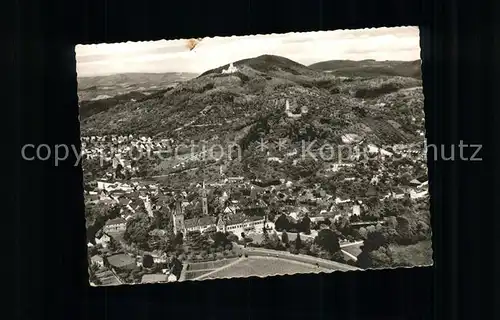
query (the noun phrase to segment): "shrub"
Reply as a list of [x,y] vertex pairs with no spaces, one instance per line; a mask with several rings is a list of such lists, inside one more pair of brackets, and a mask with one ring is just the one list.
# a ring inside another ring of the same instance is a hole
[[352,259],[348,259],[346,262],[346,264],[357,267],[357,265],[356,261],[355,261]]
[[353,93],[356,98],[373,98],[389,93],[397,91],[400,88],[397,83],[384,83],[380,85],[375,87],[361,88],[357,90]]
[[337,87],[331,87],[329,90],[330,93],[333,94],[338,94],[340,93],[340,89]]

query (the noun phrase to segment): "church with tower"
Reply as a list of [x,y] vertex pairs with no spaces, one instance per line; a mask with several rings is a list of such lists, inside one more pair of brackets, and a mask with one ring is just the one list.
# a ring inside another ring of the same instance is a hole
[[205,182],[203,182],[203,184],[201,192],[202,210],[203,216],[207,216],[208,214],[208,207],[207,192],[205,186]]
[[207,191],[205,187],[204,181],[202,187],[200,194],[202,207],[202,216],[198,218],[185,219],[184,210],[180,200],[177,200],[176,202],[174,211],[172,215],[173,223],[173,228],[174,234],[181,233],[184,235],[190,231],[200,231],[202,232],[211,227],[215,227],[215,219],[211,216],[209,216],[208,207]]
[[184,237],[188,232],[197,231],[203,232],[209,230],[224,232],[231,232],[240,237],[242,233],[251,232],[259,232],[264,228],[266,221],[266,217],[247,217],[240,213],[234,213],[230,215],[221,214],[218,218],[209,215],[207,193],[205,186],[204,182],[200,193],[202,208],[202,213],[201,217],[189,219],[185,219],[183,207],[180,200],[177,200],[174,211],[172,214],[174,234],[182,233]]
[[185,233],[185,229],[184,216],[182,205],[180,200],[176,200],[174,211],[172,215],[173,223],[173,228],[174,234],[181,232],[181,233]]

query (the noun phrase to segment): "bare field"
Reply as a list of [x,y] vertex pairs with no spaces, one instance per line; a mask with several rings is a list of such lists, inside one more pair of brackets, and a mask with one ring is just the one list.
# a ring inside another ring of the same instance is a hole
[[303,263],[276,258],[266,257],[249,257],[241,262],[219,271],[207,277],[209,279],[233,278],[259,276],[261,277],[277,275],[287,275],[299,273],[307,273],[330,272],[333,270],[330,270]]
[[186,272],[185,276],[185,280],[192,280],[205,274],[211,271],[209,270],[205,270],[201,271],[198,271]]
[[197,263],[191,263],[190,262],[188,271],[192,272],[196,271],[205,270],[210,270],[219,268],[224,267],[224,266],[237,260],[238,259],[225,259],[223,260],[213,261]]

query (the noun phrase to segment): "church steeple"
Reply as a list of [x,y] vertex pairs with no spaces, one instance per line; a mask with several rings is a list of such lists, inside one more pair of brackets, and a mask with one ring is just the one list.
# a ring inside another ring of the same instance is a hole
[[208,208],[207,193],[205,187],[205,181],[203,181],[201,196],[202,198],[202,211],[203,215],[208,215]]
[[175,203],[175,207],[173,213],[172,212],[173,224],[173,228],[174,234],[183,233],[185,232],[184,215],[181,203],[181,201],[177,199]]

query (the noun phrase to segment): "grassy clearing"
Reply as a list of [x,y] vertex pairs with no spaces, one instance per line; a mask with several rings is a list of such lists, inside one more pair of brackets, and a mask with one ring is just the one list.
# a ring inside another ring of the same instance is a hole
[[215,279],[220,278],[249,277],[254,276],[260,276],[287,275],[299,273],[312,273],[325,271],[324,269],[311,265],[310,266],[304,263],[299,263],[276,258],[254,257],[250,257],[238,263],[211,275],[207,278]]
[[407,246],[393,245],[390,246],[394,263],[409,263],[416,266],[423,265],[430,265],[433,263],[432,256],[433,253],[432,248],[432,241],[423,241],[416,244]]
[[211,271],[209,270],[203,270],[205,271],[200,271],[186,272],[185,276],[185,280],[191,280],[203,275]]

